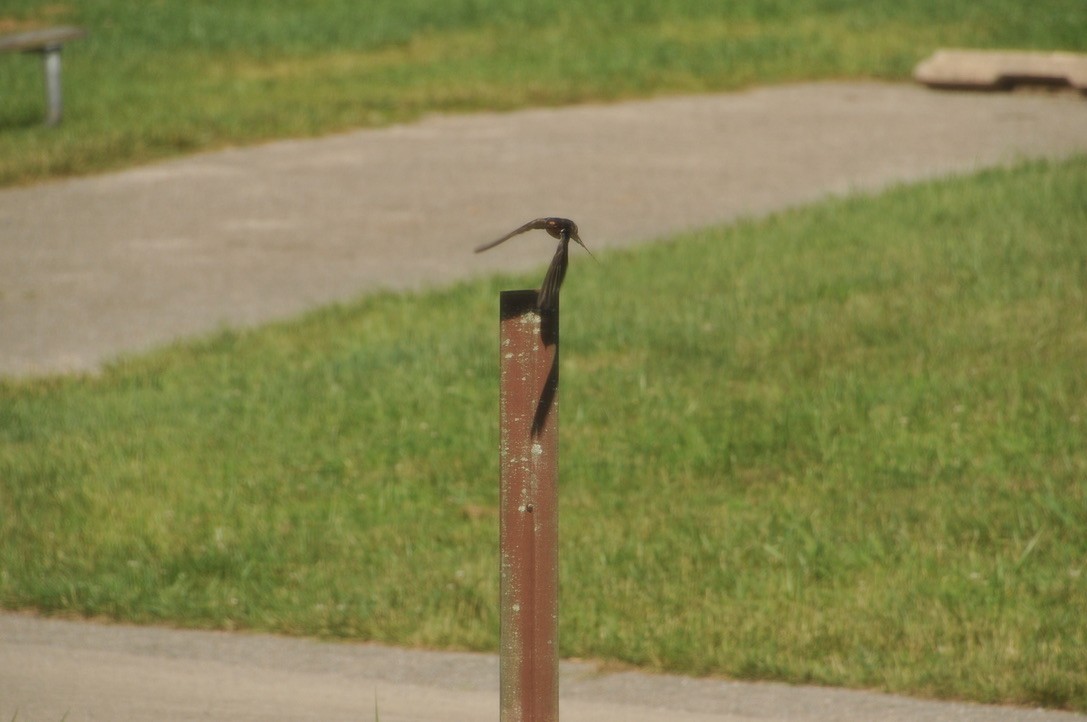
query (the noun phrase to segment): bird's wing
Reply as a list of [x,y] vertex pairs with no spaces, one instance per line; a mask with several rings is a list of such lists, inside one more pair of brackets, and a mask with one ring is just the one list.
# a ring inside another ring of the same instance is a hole
[[537,304],[541,310],[553,311],[557,309],[559,291],[567,271],[568,261],[568,242],[559,242],[556,252],[546,274],[542,285],[538,293]]
[[550,218],[538,218],[527,223],[496,240],[479,246],[474,249],[476,253],[487,250],[515,236],[530,230],[539,229],[545,229]]

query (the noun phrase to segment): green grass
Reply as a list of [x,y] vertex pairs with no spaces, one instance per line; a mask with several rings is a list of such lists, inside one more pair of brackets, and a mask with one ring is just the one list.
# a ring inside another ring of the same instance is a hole
[[0,55],[0,185],[117,167],[197,150],[402,121],[427,113],[560,104],[667,93],[731,89],[757,84],[841,77],[905,79],[917,62],[941,46],[998,47],[1087,50],[1087,9],[1082,0],[978,0],[974,2],[837,0],[670,0],[601,0],[575,5],[554,0],[321,0],[280,0],[272,5],[256,0],[153,0],[135,6],[122,0],[68,3],[39,0],[7,0],[0,12],[0,32],[61,23],[83,24],[91,33],[65,49],[66,119],[58,130],[41,128],[44,109],[40,63],[13,55]]
[[[877,688],[914,694],[1087,709],[1087,244],[1087,157],[894,190],[880,197],[841,200],[602,258],[598,265],[576,256],[564,292],[561,485],[562,653],[689,673]],[[538,281],[536,274],[466,284],[421,295],[379,295],[255,331],[227,333],[119,362],[99,376],[0,382],[0,607],[188,626],[256,629],[434,647],[490,649],[497,647],[497,291]]]

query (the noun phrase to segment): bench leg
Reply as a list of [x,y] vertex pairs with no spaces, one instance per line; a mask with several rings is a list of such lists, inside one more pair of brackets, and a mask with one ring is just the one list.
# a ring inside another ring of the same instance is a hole
[[46,125],[51,127],[59,124],[62,112],[61,69],[61,50],[59,46],[45,48],[42,52],[44,68],[47,105]]

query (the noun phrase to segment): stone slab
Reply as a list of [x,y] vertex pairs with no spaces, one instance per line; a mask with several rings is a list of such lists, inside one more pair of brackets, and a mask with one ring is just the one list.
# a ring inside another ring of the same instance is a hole
[[1003,51],[944,49],[935,53],[915,68],[914,79],[930,87],[957,88],[1005,89],[1023,85],[1068,86],[1087,93],[1087,54],[1063,52]]

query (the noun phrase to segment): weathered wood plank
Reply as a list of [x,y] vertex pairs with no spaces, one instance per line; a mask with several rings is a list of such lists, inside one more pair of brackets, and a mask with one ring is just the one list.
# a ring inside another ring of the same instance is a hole
[[22,52],[41,51],[59,47],[69,41],[86,36],[86,30],[80,27],[68,26],[60,26],[0,36],[0,52]]

